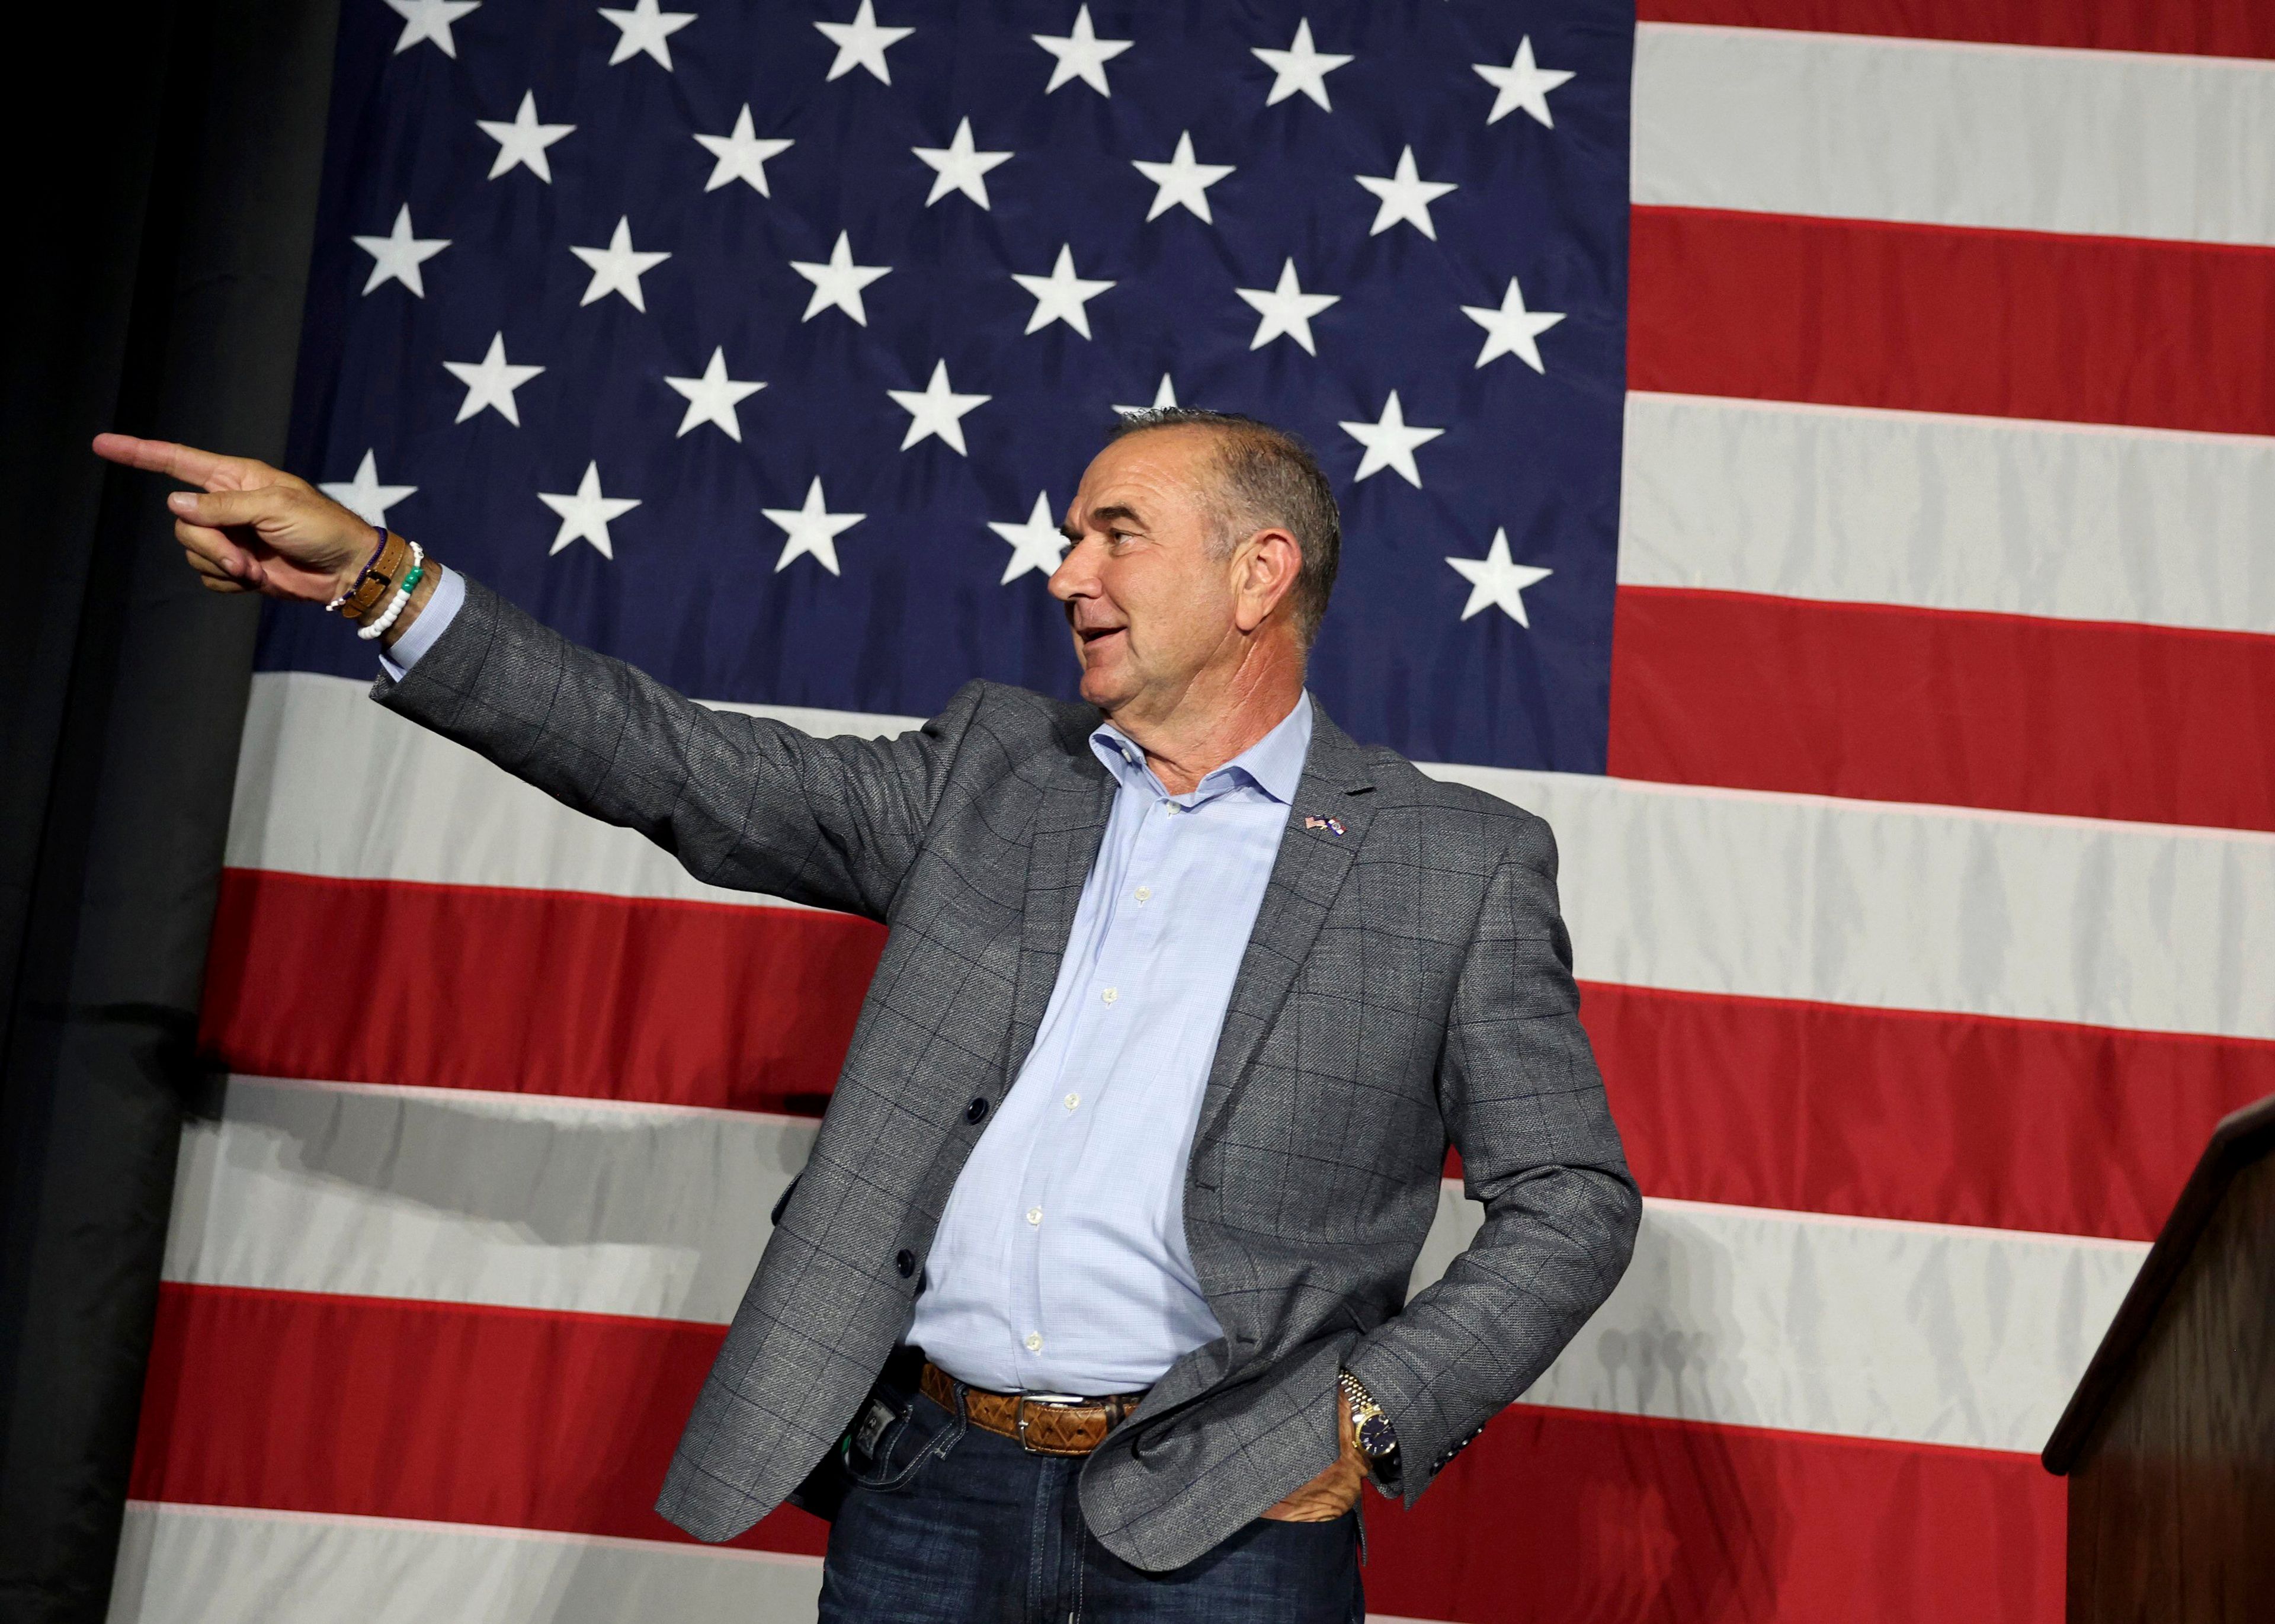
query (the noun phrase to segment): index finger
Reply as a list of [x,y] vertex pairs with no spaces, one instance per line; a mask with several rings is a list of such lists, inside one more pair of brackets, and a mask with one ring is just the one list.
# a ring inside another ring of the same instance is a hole
[[257,465],[252,459],[223,456],[176,442],[141,439],[119,434],[107,433],[96,435],[92,445],[96,455],[114,463],[162,473],[209,490],[240,487]]

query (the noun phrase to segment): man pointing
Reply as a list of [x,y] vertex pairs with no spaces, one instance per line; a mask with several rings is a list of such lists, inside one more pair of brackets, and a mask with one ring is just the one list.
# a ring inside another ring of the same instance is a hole
[[[209,586],[330,605],[384,651],[373,697],[586,812],[646,833],[702,880],[881,919],[889,935],[809,1163],[792,1185],[665,1481],[658,1509],[701,1539],[731,1538],[790,1496],[833,1520],[820,1607],[824,1620],[1110,1619],[1334,1621],[1362,1617],[1357,1502],[1366,1478],[1410,1505],[1462,1446],[1535,1379],[1618,1280],[1640,1210],[1577,1012],[1549,830],[1529,812],[1350,741],[1304,692],[1304,662],[1335,576],[1340,525],[1329,487],[1301,442],[1251,419],[1171,408],[1125,419],[1083,476],[1050,591],[1066,606],[1085,704],[974,681],[921,729],[889,740],[813,739],[776,721],[712,711],[555,634],[471,580],[273,468],[174,445],[102,435],[98,453],[203,487],[170,498],[187,557]],[[1485,1225],[1439,1281],[1405,1300],[1451,1139]]]

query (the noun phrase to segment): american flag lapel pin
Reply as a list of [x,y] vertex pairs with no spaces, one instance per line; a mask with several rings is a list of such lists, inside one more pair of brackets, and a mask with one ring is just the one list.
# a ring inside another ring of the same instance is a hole
[[1304,826],[1308,830],[1326,829],[1334,835],[1340,837],[1345,833],[1345,826],[1334,818],[1324,818],[1315,815],[1306,814]]

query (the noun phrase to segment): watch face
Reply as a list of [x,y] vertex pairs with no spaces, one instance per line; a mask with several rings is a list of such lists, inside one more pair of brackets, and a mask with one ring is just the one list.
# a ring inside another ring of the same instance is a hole
[[1394,1446],[1394,1439],[1387,1418],[1379,1415],[1369,1415],[1358,1419],[1356,1432],[1356,1441],[1360,1450],[1372,1456],[1380,1456]]

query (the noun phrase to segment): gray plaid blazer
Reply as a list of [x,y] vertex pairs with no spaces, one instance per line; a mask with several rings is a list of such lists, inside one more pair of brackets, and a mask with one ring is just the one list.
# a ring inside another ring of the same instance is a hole
[[[1328,1465],[1339,1451],[1332,1389],[1346,1365],[1379,1398],[1401,1439],[1401,1492],[1410,1506],[1458,1450],[1536,1379],[1615,1284],[1629,1257],[1640,1206],[1583,1030],[1556,897],[1553,838],[1540,819],[1476,790],[1432,781],[1392,751],[1360,747],[1319,714],[1300,789],[1230,1001],[1193,1141],[1183,1204],[1191,1260],[1224,1335],[1180,1358],[1081,1469],[1085,1518],[1109,1550],[1151,1571],[1190,1562]],[[707,709],[618,661],[578,647],[470,581],[465,608],[400,684],[380,680],[374,697],[586,813],[645,833],[703,880],[881,919],[890,931],[809,1162],[795,1183],[681,1440],[657,1507],[699,1539],[731,1538],[782,1501],[835,1445],[910,1324],[925,1257],[954,1179],[1033,1042],[1116,787],[1087,744],[1096,711],[996,684],[970,683],[924,728],[888,740],[814,739],[781,723]],[[1485,1223],[1442,1279],[1406,1301],[1408,1278],[1432,1220],[1449,1136]],[[1305,827],[1304,814],[1336,818],[1345,832]]]

